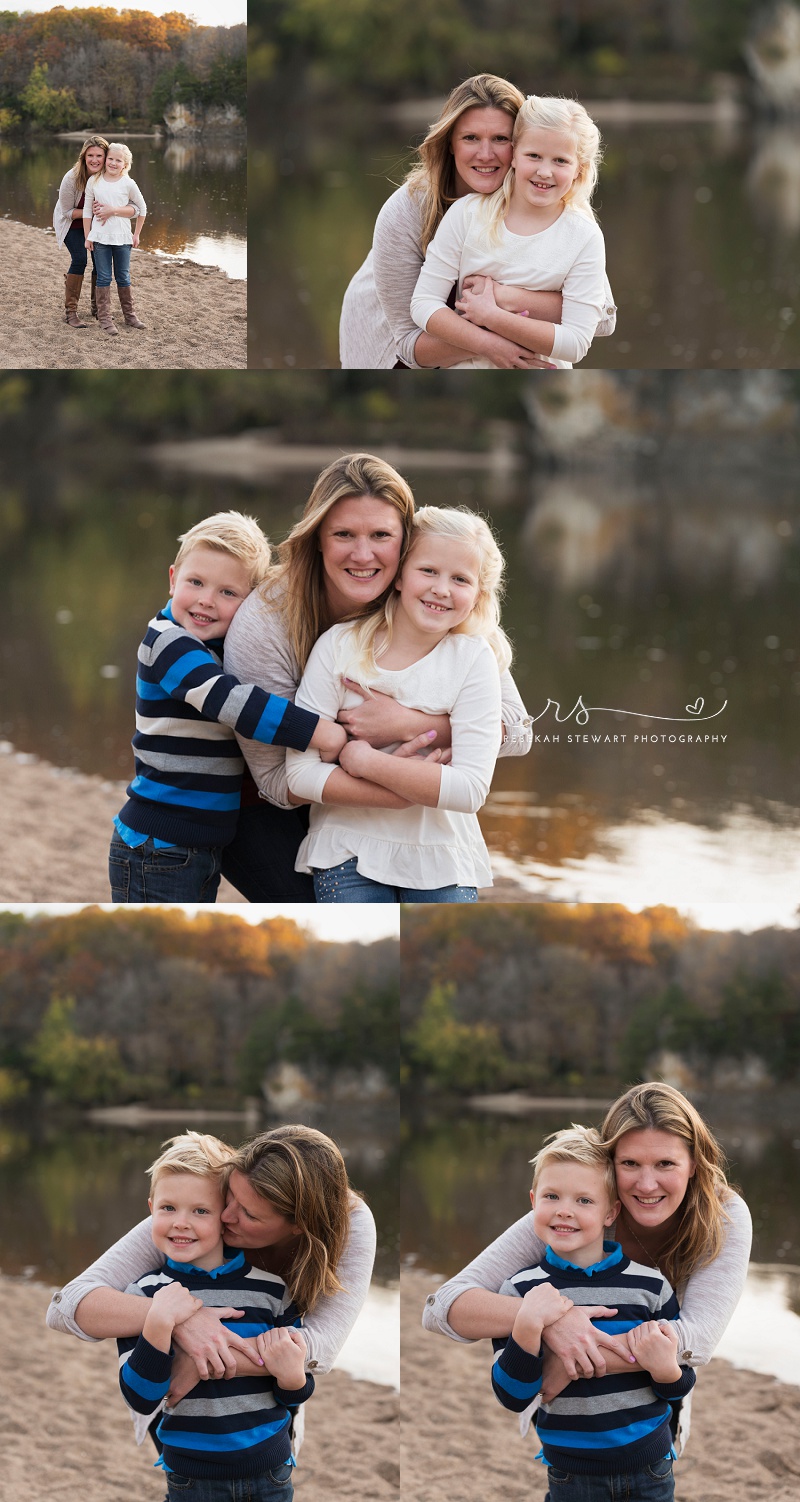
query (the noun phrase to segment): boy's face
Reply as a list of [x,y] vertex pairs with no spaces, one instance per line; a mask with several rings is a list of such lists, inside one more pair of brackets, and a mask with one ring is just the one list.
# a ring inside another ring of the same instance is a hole
[[175,622],[203,642],[223,638],[236,611],[251,591],[248,572],[245,564],[226,553],[202,545],[190,550],[177,569],[173,564],[169,571],[173,618]]
[[175,1262],[190,1263],[209,1271],[220,1265],[223,1259],[221,1218],[224,1202],[220,1188],[214,1180],[189,1173],[165,1173],[159,1176],[149,1201],[152,1217],[152,1238],[156,1247]]
[[602,1259],[604,1230],[615,1221],[619,1207],[619,1201],[610,1202],[604,1173],[599,1169],[572,1162],[551,1161],[545,1165],[531,1194],[534,1217],[534,1231],[558,1256],[581,1267],[587,1267]]

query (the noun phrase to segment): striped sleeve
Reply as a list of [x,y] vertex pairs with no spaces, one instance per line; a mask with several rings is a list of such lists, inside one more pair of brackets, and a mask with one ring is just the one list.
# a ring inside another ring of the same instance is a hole
[[118,1340],[120,1361],[119,1380],[123,1397],[130,1408],[140,1414],[151,1415],[158,1411],[169,1389],[172,1364],[172,1355],[155,1349],[142,1335],[135,1339]]
[[543,1360],[541,1354],[534,1356],[516,1343],[512,1335],[504,1343],[496,1342],[502,1346],[492,1366],[492,1385],[495,1395],[504,1407],[516,1412],[522,1412],[539,1392],[542,1385]]

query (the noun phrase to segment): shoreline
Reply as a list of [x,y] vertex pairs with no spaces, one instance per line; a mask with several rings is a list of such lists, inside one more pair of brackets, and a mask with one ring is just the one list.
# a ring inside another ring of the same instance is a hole
[[[6,1393],[3,1502],[126,1502],[133,1495],[141,1502],[163,1502],[163,1473],[153,1467],[155,1453],[149,1441],[139,1448],[134,1443],[131,1423],[118,1389],[116,1343],[82,1341],[46,1329],[44,1316],[52,1289],[46,1285],[0,1275],[0,1378]],[[385,1502],[398,1496],[397,1432],[399,1395],[390,1388],[355,1380],[341,1370],[320,1376],[308,1407],[305,1436],[294,1481],[301,1502]]]
[[[487,1473],[491,1472],[491,1494],[510,1502],[533,1502],[544,1498],[547,1488],[547,1469],[533,1460],[538,1448],[535,1434],[521,1440],[514,1415],[504,1411],[492,1394],[488,1375],[492,1357],[488,1341],[465,1344],[423,1331],[420,1321],[425,1297],[443,1281],[438,1275],[415,1271],[401,1273],[401,1326],[404,1411],[413,1415],[401,1435],[404,1492],[416,1502],[485,1502]],[[795,1502],[800,1484],[800,1467],[794,1438],[800,1419],[800,1389],[714,1359],[700,1370],[693,1399],[691,1433],[684,1455],[675,1465],[676,1502],[746,1502],[769,1495],[770,1502]]]
[[139,248],[132,255],[132,283],[136,312],[147,327],[142,331],[124,326],[115,286],[111,288],[112,316],[119,332],[116,339],[103,331],[89,313],[89,273],[86,277],[77,312],[88,326],[84,329],[69,328],[64,319],[64,277],[69,261],[53,232],[9,219],[0,219],[0,255],[4,264],[25,269],[4,285],[4,335],[0,368],[8,370],[55,369],[246,369],[247,282],[231,279],[221,270]]

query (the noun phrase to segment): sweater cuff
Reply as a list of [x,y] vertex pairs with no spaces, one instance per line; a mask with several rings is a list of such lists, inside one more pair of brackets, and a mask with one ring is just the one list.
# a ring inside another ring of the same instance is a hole
[[127,1358],[127,1362],[136,1373],[152,1382],[167,1382],[171,1374],[173,1358],[172,1353],[165,1353],[151,1345],[142,1334]]
[[282,1389],[276,1382],[273,1392],[276,1401],[287,1407],[295,1407],[308,1399],[314,1392],[315,1384],[313,1376],[307,1374],[305,1383],[301,1388],[293,1390]]
[[273,741],[277,745],[282,745],[302,752],[306,750],[319,722],[320,716],[310,711],[303,709],[289,701]]
[[535,1382],[542,1374],[543,1362],[541,1354],[534,1355],[524,1349],[514,1340],[513,1336],[509,1336],[507,1343],[498,1359],[503,1371],[510,1377],[517,1381],[524,1382]]
[[696,1379],[696,1375],[693,1369],[689,1367],[685,1367],[679,1380],[673,1383],[664,1383],[655,1381],[651,1378],[653,1388],[659,1396],[671,1401],[684,1397],[694,1386]]

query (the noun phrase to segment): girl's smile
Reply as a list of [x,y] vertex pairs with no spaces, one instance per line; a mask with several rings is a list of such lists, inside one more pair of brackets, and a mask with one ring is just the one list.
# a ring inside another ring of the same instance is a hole
[[123,157],[109,150],[105,160],[105,176],[112,178],[120,177],[125,168],[125,161]]
[[515,189],[527,205],[554,207],[560,204],[574,183],[579,171],[579,166],[573,138],[568,133],[546,128],[537,127],[523,131],[516,144],[514,150]]
[[421,630],[442,635],[466,620],[474,607],[478,593],[479,566],[474,549],[464,542],[448,537],[432,535],[421,539],[415,543],[396,582],[396,587],[401,597],[401,610],[409,622]]
[[502,108],[474,107],[463,112],[453,129],[451,139],[451,150],[454,158],[456,177],[456,197],[475,192],[487,194],[500,187],[511,163],[513,120]]

